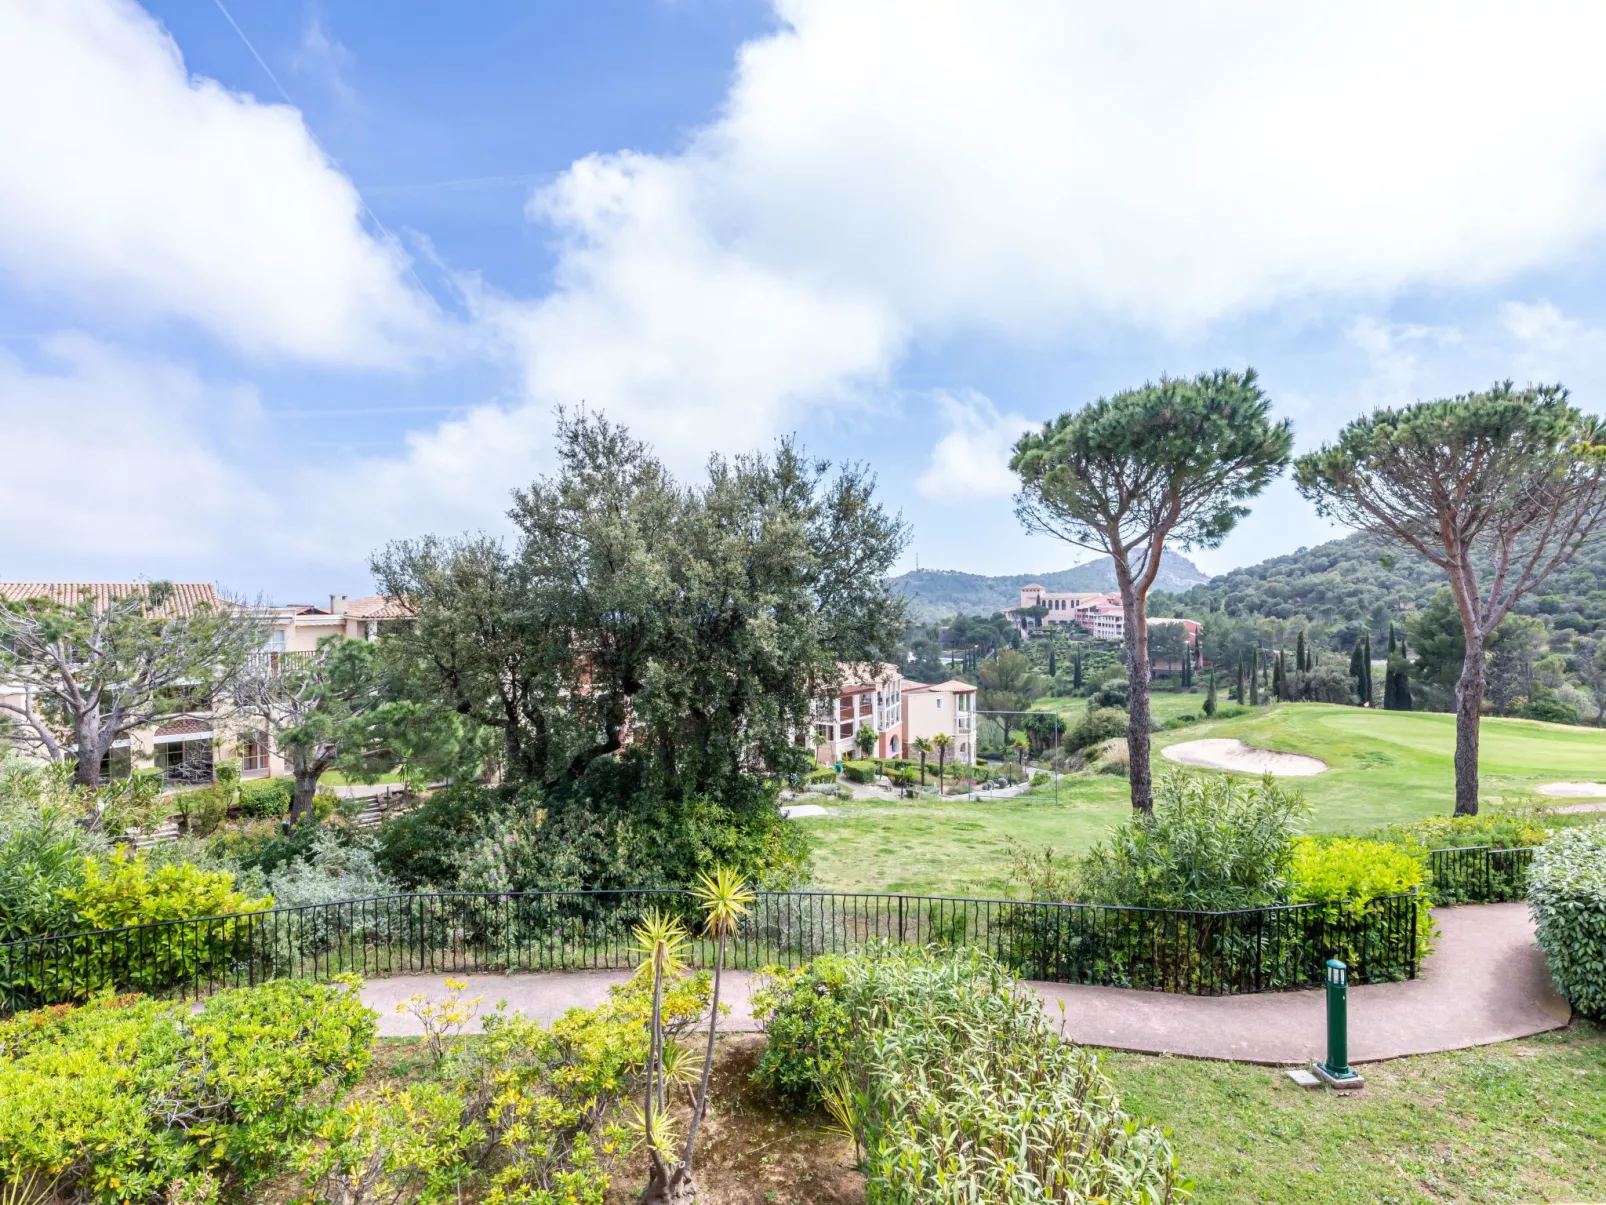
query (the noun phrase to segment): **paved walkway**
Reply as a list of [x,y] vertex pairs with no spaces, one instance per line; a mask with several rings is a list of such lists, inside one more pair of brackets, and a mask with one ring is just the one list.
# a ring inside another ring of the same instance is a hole
[[[1354,987],[1349,992],[1351,1062],[1367,1062],[1510,1040],[1566,1025],[1571,1015],[1566,1002],[1556,994],[1536,944],[1526,903],[1509,903],[1441,909],[1434,913],[1443,934],[1416,981]],[[1278,1065],[1303,1064],[1325,1053],[1325,1004],[1322,990],[1211,998],[1109,988],[1033,983],[1053,1024],[1064,1018],[1066,1035],[1079,1043],[1135,1051]],[[605,999],[608,987],[628,978],[622,971],[468,976],[468,996],[483,995],[487,1012],[501,998],[512,1008],[549,1021],[573,1006],[591,1007]],[[419,991],[434,999],[446,994],[443,975],[372,980],[364,989],[363,998],[380,1013],[382,1035],[416,1035],[422,1031],[414,1018],[396,1013],[397,1004]],[[731,1032],[755,1029],[749,1004],[750,975],[730,973],[721,994],[733,1009],[722,1027]]]

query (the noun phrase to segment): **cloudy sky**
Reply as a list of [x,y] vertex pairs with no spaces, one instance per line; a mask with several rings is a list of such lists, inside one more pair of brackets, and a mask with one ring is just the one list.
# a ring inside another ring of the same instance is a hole
[[[390,537],[501,528],[509,490],[548,468],[553,407],[584,403],[625,421],[688,476],[714,451],[745,451],[792,431],[822,455],[867,460],[915,530],[907,563],[1001,573],[1057,569],[1086,556],[1020,533],[1011,510],[1007,447],[1026,426],[1157,375],[1253,364],[1305,448],[1365,407],[1478,388],[1497,378],[1564,380],[1585,409],[1600,410],[1606,378],[1606,92],[1598,78],[1606,10],[1594,3],[1078,4],[1057,0],[587,0],[317,0],[4,0],[0,29],[0,578],[197,578],[285,600],[368,590],[367,554]],[[1329,533],[1284,482],[1224,546],[1196,558],[1215,571],[1319,541]]]

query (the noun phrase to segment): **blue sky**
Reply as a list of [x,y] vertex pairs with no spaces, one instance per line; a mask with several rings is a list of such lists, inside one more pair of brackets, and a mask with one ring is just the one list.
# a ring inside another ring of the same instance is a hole
[[[212,0],[24,0],[0,13],[0,417],[9,439],[1,485],[0,576],[11,579],[181,577],[284,600],[367,591],[366,556],[387,539],[501,526],[508,490],[548,469],[553,406],[586,403],[624,420],[690,477],[710,453],[743,451],[795,431],[819,454],[867,460],[915,533],[907,564],[1007,573],[1061,568],[1087,555],[1020,532],[1010,507],[1007,446],[1025,426],[1157,375],[1252,364],[1306,448],[1370,406],[1470,390],[1502,377],[1566,381],[1584,408],[1599,411],[1606,359],[1606,102],[1594,60],[1606,14],[1580,4],[1358,4],[1327,12],[1275,3],[1117,6],[1019,0],[977,6],[853,0],[620,0],[579,4],[223,0],[267,70]],[[1330,533],[1282,482],[1223,547],[1195,557],[1216,571],[1319,541]]]

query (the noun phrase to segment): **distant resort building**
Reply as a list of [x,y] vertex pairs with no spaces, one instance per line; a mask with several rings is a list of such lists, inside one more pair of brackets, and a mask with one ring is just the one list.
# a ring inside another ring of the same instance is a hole
[[[1021,588],[1019,606],[1008,613],[1022,634],[1030,635],[1059,626],[1075,626],[1096,639],[1118,641],[1124,640],[1124,612],[1119,594],[1108,592],[1051,592],[1041,585],[1029,584]],[[1203,626],[1197,621],[1179,618],[1151,617],[1148,621],[1150,628],[1174,624],[1183,625],[1188,643],[1197,642]]]

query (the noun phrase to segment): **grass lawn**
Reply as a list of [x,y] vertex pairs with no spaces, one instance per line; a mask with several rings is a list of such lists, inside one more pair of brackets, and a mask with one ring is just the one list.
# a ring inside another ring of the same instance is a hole
[[[1011,800],[858,802],[831,809],[830,816],[803,821],[815,843],[815,885],[827,889],[970,895],[1007,894],[1006,836],[1032,847],[1051,845],[1070,852],[1085,849],[1104,829],[1129,814],[1126,779],[1084,774],[1062,780],[1058,805],[1051,791],[1038,790]],[[1331,769],[1314,777],[1287,781],[1304,793],[1312,808],[1311,831],[1344,831],[1450,811],[1453,786],[1454,717],[1446,714],[1385,712],[1318,704],[1280,704],[1232,718],[1154,734],[1155,747],[1208,737],[1236,737],[1256,746],[1311,754],[1326,761]],[[1552,780],[1606,778],[1606,731],[1510,719],[1485,719],[1482,728],[1482,791],[1486,804]],[[1197,710],[1201,695],[1158,692],[1157,719]],[[1048,700],[1067,709],[1085,707],[1083,700]],[[1156,773],[1175,767],[1155,753]]]
[[1127,1108],[1169,1127],[1182,1168],[1196,1182],[1195,1205],[1248,1202],[1351,1203],[1606,1201],[1606,1030],[1577,1021],[1568,1029],[1495,1046],[1362,1066],[1367,1086],[1354,1094],[1296,1088],[1276,1069],[1114,1053],[1104,1059]]
[[[366,785],[359,780],[349,779],[338,771],[326,771],[319,779],[320,786],[333,787],[351,785]],[[402,775],[398,772],[392,772],[380,776],[373,781],[378,784],[399,784],[403,782]]]

